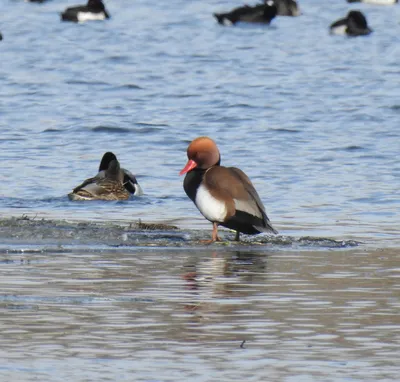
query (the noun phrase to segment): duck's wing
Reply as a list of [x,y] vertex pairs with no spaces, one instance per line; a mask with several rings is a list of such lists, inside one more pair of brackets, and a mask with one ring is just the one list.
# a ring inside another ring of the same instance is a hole
[[89,178],[85,180],[84,181],[83,183],[73,189],[73,193],[75,193],[91,184],[95,184],[99,179],[97,174],[95,177]]
[[239,213],[246,214],[249,222],[261,231],[270,231],[278,233],[273,227],[265,211],[265,208],[257,192],[247,175],[240,169],[233,167],[216,166],[211,168],[205,173],[204,180],[205,185],[210,192],[216,199],[223,200],[227,203],[227,218],[232,217]]
[[248,177],[243,171],[239,169],[234,167],[229,168],[232,172],[241,182],[249,198],[247,199],[253,201],[257,207],[257,209],[262,216],[263,222],[263,227],[271,231],[276,234],[279,233],[273,227],[266,213],[265,208],[257,192],[252,183]]

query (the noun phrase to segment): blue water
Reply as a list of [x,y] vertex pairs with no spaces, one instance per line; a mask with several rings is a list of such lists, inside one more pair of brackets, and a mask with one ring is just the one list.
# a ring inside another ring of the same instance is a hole
[[[212,136],[219,145],[223,164],[242,168],[250,177],[258,190],[273,224],[282,234],[345,237],[387,243],[399,242],[400,206],[399,55],[400,7],[352,6],[344,1],[300,0],[303,15],[296,18],[277,17],[270,26],[221,27],[212,16],[213,12],[227,10],[243,3],[224,0],[150,2],[146,0],[114,0],[105,3],[112,17],[109,21],[78,24],[59,22],[59,11],[80,2],[68,0],[34,4],[16,0],[3,0],[0,30],[5,38],[0,43],[0,161],[0,212],[2,216],[32,216],[92,220],[175,222],[181,227],[211,228],[184,193],[179,172],[186,162],[186,147],[193,138],[202,135]],[[67,193],[84,179],[94,175],[103,152],[112,150],[123,165],[135,174],[146,195],[123,203],[78,203],[67,200]],[[328,26],[352,8],[362,9],[375,33],[367,37],[351,38],[329,35]]]

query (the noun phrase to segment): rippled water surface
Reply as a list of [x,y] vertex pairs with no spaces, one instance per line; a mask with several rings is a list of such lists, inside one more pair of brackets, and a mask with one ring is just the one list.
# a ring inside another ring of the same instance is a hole
[[75,251],[8,253],[0,253],[0,303],[1,325],[0,348],[0,379],[6,381],[250,381],[397,381],[400,373],[399,356],[400,349],[399,252],[390,250],[367,251],[359,249],[348,251],[287,252],[219,251],[188,249],[176,250],[139,250],[134,253],[124,250],[105,251],[94,253],[79,249]]
[[[220,27],[212,17],[213,12],[227,10],[243,3],[224,0],[150,2],[142,0],[106,0],[111,20],[84,24],[60,23],[59,11],[80,1],[56,0],[36,5],[19,0],[1,0],[0,85],[0,381],[202,381],[353,382],[399,381],[400,371],[400,286],[400,210],[399,52],[400,7],[357,5],[366,15],[374,34],[363,38],[332,37],[328,32],[329,24],[346,14],[351,6],[344,1],[300,0],[303,13],[299,18],[277,17],[270,26]],[[184,193],[179,172],[186,162],[187,144],[198,135],[209,135],[219,143],[223,164],[242,168],[252,179],[280,236],[206,247],[196,241],[210,234],[210,227]],[[74,203],[67,200],[67,193],[84,179],[94,175],[104,151],[115,151],[123,167],[135,173],[146,195],[121,203]],[[127,227],[140,219],[144,221],[177,225],[181,231],[141,233]],[[364,244],[350,248],[356,241]]]
[[[186,162],[186,145],[196,136],[209,135],[219,143],[223,164],[239,166],[250,176],[259,192],[271,219],[280,232],[358,238],[365,240],[398,240],[400,224],[399,203],[399,121],[400,101],[398,96],[400,7],[358,6],[365,13],[374,33],[366,38],[344,38],[327,34],[329,24],[347,13],[351,6],[344,1],[300,0],[303,15],[297,18],[277,17],[269,27],[257,26],[220,27],[212,17],[212,12],[230,9],[240,3],[224,0],[151,2],[142,0],[114,0],[105,3],[112,17],[109,21],[78,24],[60,22],[58,12],[78,2],[67,0],[35,4],[14,0],[3,0],[0,28],[4,38],[0,45],[0,120],[1,138],[0,211],[7,216],[17,216],[28,213],[32,216],[100,220],[178,221],[181,227],[209,227],[183,192],[179,171]],[[68,202],[66,194],[84,179],[95,174],[101,155],[108,150],[115,151],[123,166],[136,174],[146,194],[142,198],[119,204],[86,204]]]

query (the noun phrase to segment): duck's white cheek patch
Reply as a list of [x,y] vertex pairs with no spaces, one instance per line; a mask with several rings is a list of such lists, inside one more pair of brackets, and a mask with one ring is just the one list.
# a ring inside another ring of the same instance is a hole
[[195,202],[197,207],[204,217],[210,221],[215,222],[223,222],[227,214],[227,209],[225,203],[213,197],[204,185],[200,185],[197,191]]
[[78,21],[81,22],[87,21],[104,20],[105,18],[105,14],[102,12],[98,13],[84,12],[78,12],[77,17]]

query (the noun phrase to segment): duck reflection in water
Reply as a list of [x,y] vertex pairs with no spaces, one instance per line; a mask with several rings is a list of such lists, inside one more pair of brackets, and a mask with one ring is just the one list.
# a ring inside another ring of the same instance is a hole
[[[200,256],[190,256],[190,262],[184,266],[184,272],[182,276],[186,283],[186,287],[190,292],[190,299],[196,299],[185,305],[185,309],[192,311],[203,310],[214,310],[218,305],[221,309],[225,309],[230,305],[224,304],[220,304],[220,299],[233,298],[242,298],[254,293],[253,283],[257,283],[265,277],[266,263],[267,258],[264,253],[232,252],[220,252],[214,251],[209,258],[204,258],[204,253]],[[230,306],[236,308],[236,302]]]

